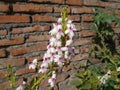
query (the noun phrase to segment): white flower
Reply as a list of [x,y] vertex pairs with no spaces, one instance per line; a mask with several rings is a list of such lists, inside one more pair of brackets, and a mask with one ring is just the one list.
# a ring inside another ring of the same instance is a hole
[[37,59],[35,59],[31,62],[36,65],[37,65]]
[[49,83],[51,87],[54,87],[56,79],[56,74],[57,73],[53,72],[52,77],[48,80],[48,84]]
[[58,18],[57,24],[58,22],[59,24],[62,23],[62,18]]
[[63,63],[63,57],[59,55],[56,55],[54,61],[55,62],[59,65],[58,66],[62,67]]
[[63,35],[64,37],[64,32],[63,34],[61,27],[60,29],[58,29],[56,36],[57,39],[60,39]]
[[29,69],[35,69],[36,67],[36,65],[32,63],[29,65]]
[[117,71],[120,71],[120,67],[119,68],[118,66]]
[[30,65],[29,63],[29,69],[35,69],[37,65],[37,59],[34,59]]
[[16,90],[24,90],[26,82],[24,80],[23,83],[16,88]]
[[98,76],[99,81],[100,79],[101,84],[105,84],[106,83],[106,79],[107,81],[110,77],[111,71],[109,69],[108,72],[103,76]]
[[15,89],[17,90],[24,90],[24,86],[22,85],[18,85],[20,86]]
[[48,63],[42,63],[41,66],[40,70],[37,72],[41,73],[39,72],[44,73],[47,71]]
[[73,39],[70,39],[66,41],[66,45],[64,46],[68,46],[73,43]]

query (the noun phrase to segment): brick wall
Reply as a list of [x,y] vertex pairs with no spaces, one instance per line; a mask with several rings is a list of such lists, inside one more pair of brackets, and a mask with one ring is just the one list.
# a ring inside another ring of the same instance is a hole
[[[76,26],[77,30],[75,33],[75,39],[76,39],[73,45],[75,46],[75,56],[71,59],[70,64],[69,64],[58,70],[59,72],[57,79],[58,84],[55,86],[54,90],[76,90],[75,88],[69,85],[70,80],[74,75],[73,66],[74,64],[77,69],[81,66],[86,66],[86,60],[88,56],[88,52],[92,43],[92,36],[95,35],[95,32],[90,32],[89,29],[92,23],[93,19],[93,15],[94,9],[95,7],[99,7],[104,10],[111,13],[115,13],[116,15],[120,14],[120,0],[0,0],[0,90],[6,90],[10,89],[8,81],[6,79],[6,75],[7,73],[6,68],[8,64],[11,64],[13,68],[14,73],[17,75],[17,79],[16,86],[21,83],[23,77],[25,77],[29,80],[35,76],[35,71],[33,70],[29,70],[28,68],[28,64],[35,58],[37,58],[41,63],[44,53],[45,53],[49,38],[50,37],[48,32],[50,31],[52,27],[52,23],[54,23],[60,15],[63,6],[69,7],[67,9],[68,16],[69,14],[69,19],[72,19],[74,23]],[[118,35],[120,34],[120,30],[116,27],[115,26],[116,37],[115,39],[117,47],[118,52],[120,52],[120,47],[118,46],[120,42]],[[45,90],[45,88],[48,84],[47,85],[47,80],[45,80],[39,85],[41,86],[41,90]]]

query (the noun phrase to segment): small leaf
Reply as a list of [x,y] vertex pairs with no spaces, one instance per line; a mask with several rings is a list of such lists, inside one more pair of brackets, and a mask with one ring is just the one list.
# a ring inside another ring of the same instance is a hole
[[76,80],[72,80],[71,84],[77,86],[78,86],[82,84],[82,80],[78,79],[80,80],[74,79]]
[[98,28],[96,24],[93,24],[90,28],[91,31],[96,30],[98,30]]

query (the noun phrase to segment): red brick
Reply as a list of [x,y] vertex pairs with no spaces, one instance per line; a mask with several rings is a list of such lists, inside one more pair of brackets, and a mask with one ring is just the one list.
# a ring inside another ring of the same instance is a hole
[[91,49],[91,47],[80,47],[80,53],[88,53]]
[[49,85],[48,83],[48,79],[45,79],[41,81],[40,86],[41,87],[45,87]]
[[6,46],[11,45],[15,45],[24,43],[24,38],[20,36],[14,36],[16,37],[12,37],[9,41],[8,39],[4,39],[0,40],[0,46]]
[[[54,7],[54,12],[57,13],[61,13],[62,11],[62,7]],[[72,9],[68,8],[67,9],[67,13],[70,13],[70,10]]]
[[82,21],[93,21],[93,16],[87,15],[82,15]]
[[64,66],[62,70],[65,72],[71,70],[72,69],[72,65],[67,65],[65,66]]
[[0,49],[0,57],[5,57],[6,55],[6,51],[4,49]]
[[50,29],[50,25],[40,26],[42,25],[36,25],[32,27],[31,27],[17,28],[13,28],[12,31],[13,34],[18,34],[25,33],[34,32],[41,31],[45,31]]
[[82,45],[87,45],[92,44],[92,39],[88,39],[85,38],[81,39],[76,39],[76,41],[74,43],[75,46]]
[[9,4],[4,4],[0,3],[0,11],[3,12],[7,12],[9,9]]
[[29,37],[26,42],[33,42],[40,41],[44,41],[49,40],[50,36],[48,35],[38,35],[34,36],[29,36]]
[[0,90],[8,90],[10,88],[10,84],[7,80],[7,82],[4,82],[0,83]]
[[7,30],[0,30],[0,36],[4,36],[7,35]]
[[91,29],[90,28],[92,25],[92,23],[81,23],[81,29],[83,30],[87,29]]
[[69,76],[68,73],[61,73],[63,74],[58,74],[57,79],[56,77],[56,81],[57,83],[63,81]]
[[31,21],[29,20],[29,16],[25,15],[0,15],[0,23],[23,23]]
[[37,59],[39,61],[43,59],[43,55],[45,54],[41,54],[38,56],[32,57],[28,57],[27,61],[28,59],[28,63],[30,63],[35,59]]
[[43,5],[29,4],[14,4],[13,7],[13,11],[16,12],[40,12],[38,13],[43,12],[52,12],[52,7]]
[[94,13],[94,8],[82,7],[78,8],[72,8],[72,12],[71,10],[72,13],[78,13],[76,14],[81,13]]
[[120,0],[110,0],[108,1],[116,2],[120,2]]
[[58,20],[54,17],[49,15],[39,15],[37,14],[32,16],[33,22],[48,22],[54,21]]
[[54,3],[63,4],[64,2],[64,0],[31,0],[29,1],[33,2],[46,3]]
[[66,4],[75,5],[79,5],[80,7],[83,3],[83,1],[81,0],[66,0]]
[[79,35],[80,37],[84,37],[95,36],[97,34],[95,33],[97,32],[93,31],[84,30],[80,32]]
[[8,59],[0,59],[0,66],[1,64],[0,68],[5,68],[9,65],[14,66],[20,66],[25,64],[25,59],[23,58],[17,58],[19,59],[15,58],[10,58]]
[[16,71],[15,74],[17,75],[21,75],[29,73],[32,73],[36,71],[32,69],[29,69],[29,66],[27,66],[22,68],[21,68]]
[[80,15],[72,15],[67,17],[69,18],[69,19],[73,21],[80,21]]
[[71,61],[75,61],[86,60],[88,58],[88,54],[85,54],[81,55],[77,55],[71,59]]
[[99,1],[94,0],[96,1],[84,0],[84,5],[92,6],[96,6],[107,7],[116,8],[114,7],[118,8],[115,6],[119,6],[119,5],[115,3],[112,3]]
[[76,27],[77,31],[81,31],[82,27],[81,28],[81,23],[74,23],[75,27]]
[[9,72],[4,71],[0,71],[0,78],[3,78],[7,77],[8,73]]
[[10,49],[9,52],[10,50],[10,55],[14,56],[21,55],[28,53],[37,51],[42,50],[46,50],[47,44],[48,43],[41,43],[31,46],[27,47],[23,46],[19,48],[14,49],[16,48],[10,48]]

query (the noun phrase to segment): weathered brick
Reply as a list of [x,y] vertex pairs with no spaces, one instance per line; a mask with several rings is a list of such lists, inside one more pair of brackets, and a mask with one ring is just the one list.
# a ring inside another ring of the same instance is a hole
[[84,39],[76,39],[74,43],[75,46],[82,45],[87,45],[92,44],[92,39],[82,38]]
[[0,36],[4,36],[7,35],[7,30],[0,30]]
[[8,12],[9,8],[9,4],[6,4],[2,3],[4,4],[0,3],[0,12]]
[[4,49],[0,49],[0,57],[5,57],[6,55],[6,51]]
[[[57,13],[61,13],[62,11],[62,7],[54,7],[54,12]],[[71,9],[69,8],[67,8],[67,13],[70,13]]]
[[28,57],[27,61],[29,62],[27,63],[31,63],[34,59],[38,59],[36,60],[39,61],[43,59],[43,55],[45,54],[41,54],[38,56],[32,57]]
[[9,72],[4,71],[0,71],[0,78],[3,78],[7,77],[8,73]]
[[50,25],[40,26],[42,25],[34,25],[33,27],[29,27],[19,28],[13,28],[12,31],[13,34],[18,34],[25,33],[34,32],[41,31],[45,31],[50,29]]
[[80,47],[80,53],[88,53],[91,49],[91,47]]
[[82,21],[93,21],[93,16],[89,15],[82,15]]
[[26,67],[21,68],[16,71],[15,74],[17,75],[21,75],[29,73],[32,73],[36,71],[32,69],[27,68],[30,66],[26,66]]
[[84,30],[80,32],[79,35],[81,37],[87,37],[96,35],[96,33],[97,32],[93,31]]
[[9,41],[8,39],[4,39],[0,40],[0,46],[6,46],[11,45],[15,45],[24,43],[24,38],[20,36],[14,36],[16,37],[12,37]]
[[69,19],[73,21],[80,21],[81,19],[80,20],[80,15],[72,15],[67,17],[69,18]]
[[29,20],[29,16],[25,15],[0,15],[0,23],[23,23],[31,21]]
[[89,30],[92,25],[92,23],[81,23],[81,29],[84,30]]
[[46,3],[54,3],[63,4],[64,2],[64,0],[31,0],[29,1],[33,2]]
[[108,1],[116,2],[120,2],[120,0],[110,0]]
[[43,5],[31,4],[14,4],[13,7],[13,11],[16,12],[31,12],[29,13],[33,12],[31,13],[36,12],[52,12],[52,7]]
[[25,59],[23,58],[17,58],[19,59],[15,58],[10,58],[8,59],[0,59],[0,68],[5,68],[9,65],[14,66],[20,66],[25,64]]
[[67,73],[61,73],[63,74],[58,74],[57,79],[56,77],[56,82],[59,82],[64,81],[68,76],[69,78],[69,74]]
[[81,0],[66,0],[66,4],[75,5],[79,5],[80,7],[83,3],[83,1]]
[[35,44],[35,45],[27,47],[23,46],[15,49],[16,48],[10,48],[10,49],[9,52],[10,50],[10,55],[14,56],[21,55],[28,53],[37,51],[42,50],[46,50],[47,43],[44,42],[44,43]]
[[77,55],[71,59],[71,61],[75,61],[86,60],[88,58],[88,54],[85,54],[81,55]]
[[35,14],[37,15],[33,15],[32,18],[33,22],[47,22],[56,21],[58,19],[52,16],[46,15],[41,15]]
[[79,13],[94,13],[94,8],[83,7],[77,8],[79,7],[75,8],[72,8],[71,12],[74,13],[78,14]]
[[36,42],[41,41],[45,41],[50,39],[50,36],[48,35],[38,35],[34,36],[29,36],[29,37],[26,42],[35,42],[38,41]]
[[10,85],[8,81],[0,83],[0,90],[8,90],[10,87]]

